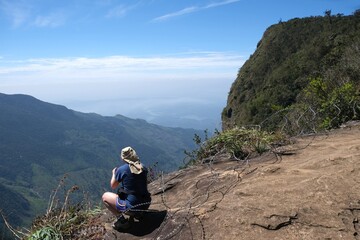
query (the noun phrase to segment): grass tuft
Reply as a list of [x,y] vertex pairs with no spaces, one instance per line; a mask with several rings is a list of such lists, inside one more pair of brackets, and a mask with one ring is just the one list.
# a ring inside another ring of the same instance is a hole
[[203,142],[199,136],[194,136],[194,141],[197,145],[199,147],[191,152],[184,151],[189,159],[185,166],[187,166],[198,163],[201,163],[212,158],[217,155],[222,153],[229,154],[231,158],[238,160],[247,160],[251,155],[258,154],[262,154],[271,150],[276,143],[284,141],[285,137],[280,133],[270,133],[266,131],[262,131],[259,126],[247,128],[243,127],[239,128],[238,127],[221,132],[215,132],[214,136],[210,138],[206,138]]

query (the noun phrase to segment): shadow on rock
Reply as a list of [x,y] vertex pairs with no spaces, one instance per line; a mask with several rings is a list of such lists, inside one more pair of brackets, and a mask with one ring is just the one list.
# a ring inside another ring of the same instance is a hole
[[155,230],[160,227],[160,226],[164,220],[167,214],[167,210],[161,211],[153,210],[149,210],[150,211],[143,215],[143,216],[141,220],[133,222],[130,228],[126,230],[120,230],[119,232],[129,233],[130,234],[136,236],[143,236],[147,235],[151,233]]

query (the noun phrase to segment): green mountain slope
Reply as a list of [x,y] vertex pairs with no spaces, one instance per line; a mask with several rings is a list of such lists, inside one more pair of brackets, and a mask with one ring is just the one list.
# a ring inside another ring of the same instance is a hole
[[152,168],[157,161],[156,170],[167,172],[174,170],[183,165],[184,151],[195,147],[192,139],[195,133],[200,135],[198,131],[190,129],[170,128],[150,124],[142,120],[133,120],[123,116],[105,117],[95,114],[86,114],[70,110],[65,107],[44,102],[27,95],[10,95],[0,94],[0,194],[1,198],[0,207],[10,218],[10,222],[17,225],[27,224],[36,215],[44,212],[51,191],[55,189],[62,177],[67,174],[66,183],[70,186],[75,183],[80,187],[81,191],[88,192],[90,200],[99,203],[103,191],[109,188],[108,184],[112,168],[120,164],[118,152],[123,148],[130,145],[136,149],[143,163]]
[[222,113],[222,119],[223,129],[250,124],[259,124],[280,109],[290,106],[298,101],[299,96],[308,85],[311,78],[321,78],[330,86],[340,85],[346,82],[353,82],[359,90],[360,82],[360,11],[356,11],[354,15],[346,16],[340,15],[332,16],[328,11],[325,17],[311,17],[300,19],[294,19],[270,26],[265,32],[254,53],[241,68],[229,92],[227,104]]

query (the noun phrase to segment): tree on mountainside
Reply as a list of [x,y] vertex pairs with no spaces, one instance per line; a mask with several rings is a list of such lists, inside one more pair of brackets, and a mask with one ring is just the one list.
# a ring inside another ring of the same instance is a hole
[[330,24],[332,24],[331,15],[331,10],[327,10],[324,12],[326,17],[328,17]]

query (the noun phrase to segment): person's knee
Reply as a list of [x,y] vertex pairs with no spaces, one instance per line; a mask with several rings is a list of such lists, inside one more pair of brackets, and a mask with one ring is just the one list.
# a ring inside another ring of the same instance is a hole
[[109,201],[109,196],[108,192],[105,192],[102,196],[102,200],[104,203],[108,203]]

